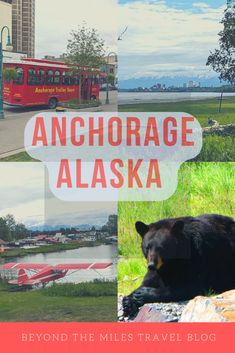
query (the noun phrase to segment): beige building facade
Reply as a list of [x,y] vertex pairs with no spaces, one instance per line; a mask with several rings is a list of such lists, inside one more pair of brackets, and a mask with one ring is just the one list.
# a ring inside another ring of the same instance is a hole
[[[9,27],[11,38],[12,36],[12,0],[0,0],[0,32],[4,26],[8,26],[8,29]],[[3,50],[6,49],[7,38],[8,34],[7,30],[4,30],[3,35],[3,42],[2,44]]]
[[14,51],[22,53],[27,54],[27,56],[33,58],[35,55],[35,0],[12,0],[12,37],[13,47]]

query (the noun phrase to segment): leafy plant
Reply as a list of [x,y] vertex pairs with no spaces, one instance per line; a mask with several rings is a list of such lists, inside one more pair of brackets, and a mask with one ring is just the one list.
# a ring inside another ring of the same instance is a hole
[[223,30],[219,34],[219,49],[215,49],[214,52],[209,55],[208,59],[206,64],[212,67],[215,72],[219,73],[220,80],[226,81],[233,85],[235,84],[235,55],[234,57],[235,51],[235,5],[231,5],[231,1],[228,1],[228,4],[224,14],[224,16],[221,22],[224,26]]
[[9,83],[11,80],[15,80],[17,76],[17,73],[15,69],[10,68],[6,68],[3,72],[3,77],[5,81]]

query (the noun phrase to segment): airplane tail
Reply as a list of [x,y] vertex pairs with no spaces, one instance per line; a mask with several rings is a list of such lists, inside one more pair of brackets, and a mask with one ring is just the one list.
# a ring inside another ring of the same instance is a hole
[[23,282],[26,282],[29,278],[25,270],[21,268],[18,273],[18,285],[21,285],[25,283]]

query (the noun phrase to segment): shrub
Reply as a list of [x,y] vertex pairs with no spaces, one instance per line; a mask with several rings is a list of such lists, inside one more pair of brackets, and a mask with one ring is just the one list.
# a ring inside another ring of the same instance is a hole
[[76,297],[92,297],[111,296],[115,296],[117,292],[117,285],[116,281],[107,281],[95,280],[92,282],[88,282],[76,284],[72,283],[68,283],[62,284],[55,283],[51,286],[43,290],[44,295],[53,296]]
[[231,137],[225,136],[227,137],[221,136],[212,135],[210,136],[206,136],[203,140],[203,146],[201,152],[193,161],[200,161],[211,162],[209,161],[218,162],[228,162],[235,161],[235,139]]

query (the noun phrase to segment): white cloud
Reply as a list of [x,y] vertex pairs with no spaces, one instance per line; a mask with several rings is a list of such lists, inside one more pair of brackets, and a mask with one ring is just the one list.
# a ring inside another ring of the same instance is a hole
[[207,3],[201,2],[197,2],[199,3],[193,3],[192,5],[195,7],[203,8],[207,8],[208,10],[209,6]]
[[53,226],[60,224],[64,224],[72,226],[81,223],[102,224],[106,223],[108,215],[113,213],[117,213],[117,204],[100,202],[86,203],[64,202],[59,200],[54,197],[48,188],[48,183],[46,179],[45,169],[42,163],[0,163],[0,217],[4,217],[8,214],[12,214],[18,222],[22,222],[28,226],[41,226],[45,224],[49,224]]
[[108,220],[108,215],[117,213],[117,204],[109,202],[94,202],[90,203],[82,202],[83,203],[75,202],[64,202],[59,200],[55,198],[50,198],[46,200],[45,207],[45,223],[50,225],[63,224],[69,224],[73,226],[86,223],[92,224],[103,225]]
[[51,0],[36,0],[36,54],[39,58],[45,55],[53,55],[57,56],[65,52],[67,43],[71,30],[75,29],[84,22],[86,22],[87,26],[97,29],[101,36],[105,41],[109,49],[116,51],[117,27],[117,0],[69,0],[65,1]]
[[[128,25],[128,29],[123,40],[119,42],[119,55],[126,58],[124,67],[122,64],[122,57],[120,61],[119,72],[121,79],[132,77],[136,77],[137,71],[139,77],[147,74],[154,75],[165,69],[162,62],[158,63],[158,56],[164,59],[165,66],[167,74],[171,65],[172,73],[181,67],[194,70],[203,67],[202,71],[206,69],[205,63],[210,51],[218,45],[218,33],[222,28],[220,23],[223,13],[224,7],[217,9],[211,8],[207,3],[194,3],[194,6],[204,9],[202,13],[193,13],[188,10],[182,10],[169,7],[163,2],[150,3],[147,1],[142,2],[138,1],[134,1],[130,3],[124,4],[119,8],[120,28]],[[135,57],[139,58],[138,69],[133,67],[132,60]],[[149,66],[147,57],[151,58],[155,58],[155,66]],[[145,60],[142,56],[145,55]]]
[[40,163],[0,163],[0,218],[8,214],[13,214],[18,222],[29,222],[35,218],[40,219],[42,222],[44,215],[44,189],[45,185],[44,180],[44,166]]

